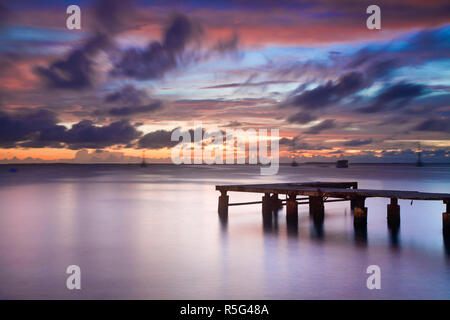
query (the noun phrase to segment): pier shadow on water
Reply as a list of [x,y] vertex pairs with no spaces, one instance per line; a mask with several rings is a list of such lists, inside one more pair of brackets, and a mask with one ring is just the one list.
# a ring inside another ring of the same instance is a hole
[[355,244],[359,247],[367,247],[368,243],[367,230],[367,223],[357,223],[355,224],[354,225],[354,240]]
[[[285,216],[280,212],[283,209],[276,209],[270,214],[262,214],[262,219],[263,233],[269,235],[274,234],[278,234],[279,230],[279,222],[280,216],[283,217]],[[324,217],[316,217],[310,216],[310,232],[311,238],[316,239],[323,240],[325,235],[324,230]],[[286,219],[286,233],[288,237],[295,238],[299,236],[299,218],[291,217]]]
[[278,228],[278,216],[275,214],[270,213],[266,214],[263,214],[262,217],[262,221],[263,231],[265,234],[269,234],[276,233],[276,232]]
[[286,226],[287,236],[293,238],[297,238],[299,235],[299,230],[298,219],[290,219],[286,221]]
[[400,221],[390,221],[388,220],[387,226],[389,234],[389,237],[391,248],[395,249],[399,249],[401,247],[400,234]]
[[316,217],[310,216],[310,232],[311,238],[322,240],[324,240],[325,233],[324,232],[324,217]]
[[447,257],[450,257],[450,231],[445,229],[443,229],[443,240],[444,250]]
[[[281,212],[283,208],[278,208],[269,213],[262,214],[262,223],[263,231],[265,235],[277,235],[279,232],[280,221],[281,217],[285,217]],[[298,219],[292,218],[286,218],[286,233],[288,237],[298,237],[299,233],[299,226]]]

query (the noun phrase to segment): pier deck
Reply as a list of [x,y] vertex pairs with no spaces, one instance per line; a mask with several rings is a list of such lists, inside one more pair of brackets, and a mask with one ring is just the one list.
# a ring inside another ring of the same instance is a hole
[[[264,216],[269,214],[285,205],[288,219],[297,219],[298,204],[309,204],[311,214],[316,218],[323,218],[324,214],[324,203],[338,201],[350,201],[354,217],[355,224],[366,223],[367,215],[367,210],[364,199],[374,197],[387,198],[391,199],[391,203],[387,205],[387,214],[388,222],[392,224],[400,223],[400,208],[398,204],[398,199],[415,200],[429,200],[442,201],[446,206],[446,210],[443,214],[443,223],[444,229],[450,229],[450,194],[446,193],[435,193],[412,191],[392,190],[358,189],[358,182],[307,182],[305,183],[250,184],[248,185],[217,185],[215,189],[221,192],[219,199],[219,214],[224,215],[228,215],[228,206],[262,203],[262,209]],[[238,203],[229,203],[229,197],[226,192],[237,192],[260,193],[264,194],[262,201],[258,201]],[[279,199],[278,195],[286,195],[286,200]],[[305,196],[306,198],[297,198],[297,196]],[[335,198],[333,201],[327,198]]]

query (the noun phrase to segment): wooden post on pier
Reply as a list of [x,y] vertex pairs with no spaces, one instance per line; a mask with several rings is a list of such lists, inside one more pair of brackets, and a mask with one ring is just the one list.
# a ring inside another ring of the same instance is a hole
[[355,207],[356,199],[351,199],[350,202],[351,211],[353,214],[353,211]]
[[444,202],[446,206],[446,212],[443,213],[443,228],[444,232],[449,233],[450,231],[450,199],[444,200]]
[[[351,210],[350,211],[352,215],[355,207],[355,203],[356,205],[355,199],[350,199],[350,206]],[[351,189],[356,189],[358,188],[358,184],[357,182],[353,182],[351,187],[353,188]]]
[[228,215],[228,210],[229,196],[227,195],[227,191],[221,190],[221,196],[219,196],[218,211],[219,215],[224,216]]
[[314,217],[316,219],[320,219],[324,217],[324,201],[323,197],[319,196],[309,196],[309,209],[310,215]]
[[274,212],[277,212],[277,210],[283,207],[283,203],[282,202],[280,198],[279,200],[278,194],[274,193],[271,198],[272,202],[272,210],[274,210]]
[[358,197],[354,199],[354,224],[366,224],[367,222],[367,209],[365,206],[365,197]]
[[387,214],[388,226],[396,226],[400,224],[400,207],[398,204],[398,199],[396,198],[391,198],[390,200],[390,204],[387,205]]
[[297,221],[298,217],[298,205],[296,199],[296,195],[294,194],[289,194],[286,203],[286,216],[288,221]]
[[270,193],[265,193],[265,194],[262,198],[262,214],[265,216],[270,216],[272,213],[272,197],[271,199]]

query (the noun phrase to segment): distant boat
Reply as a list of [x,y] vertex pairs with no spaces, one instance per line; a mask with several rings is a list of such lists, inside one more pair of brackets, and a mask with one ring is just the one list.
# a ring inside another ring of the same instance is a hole
[[143,151],[142,157],[142,161],[140,165],[142,167],[147,167],[147,164],[145,160],[145,151]]
[[348,160],[338,160],[336,163],[336,167],[339,168],[348,168]]

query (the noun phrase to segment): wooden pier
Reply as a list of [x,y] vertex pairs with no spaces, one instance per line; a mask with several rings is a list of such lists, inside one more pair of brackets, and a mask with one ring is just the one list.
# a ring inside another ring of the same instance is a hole
[[[367,223],[367,218],[368,210],[365,206],[365,200],[372,197],[389,198],[391,203],[387,205],[387,214],[388,224],[393,225],[398,225],[400,221],[400,207],[398,204],[398,199],[416,200],[428,200],[443,201],[445,208],[445,212],[443,212],[443,227],[444,231],[450,231],[450,194],[442,193],[432,193],[412,191],[388,190],[358,189],[358,182],[307,182],[302,183],[261,184],[241,185],[222,185],[216,186],[216,190],[221,192],[219,199],[218,209],[219,215],[223,217],[228,215],[228,207],[240,205],[262,204],[262,212],[263,216],[271,215],[273,211],[278,211],[284,204],[286,207],[286,216],[288,221],[298,221],[298,204],[309,204],[309,211],[314,219],[323,219],[324,215],[324,203],[328,202],[345,201],[350,201],[350,205],[354,216],[354,221],[355,225],[363,225]],[[229,203],[229,196],[226,192],[236,192],[259,193],[264,194],[261,201],[234,203]],[[285,199],[280,199],[279,195],[285,195]]]

